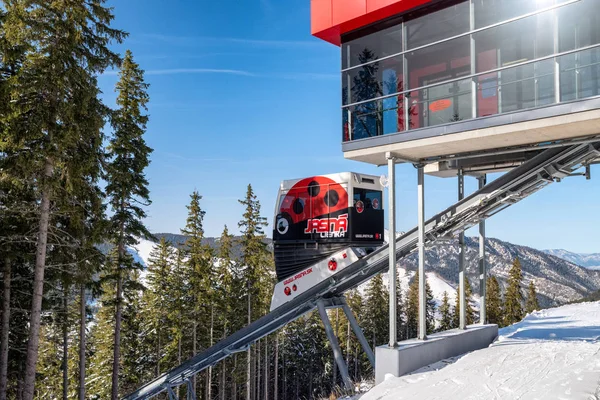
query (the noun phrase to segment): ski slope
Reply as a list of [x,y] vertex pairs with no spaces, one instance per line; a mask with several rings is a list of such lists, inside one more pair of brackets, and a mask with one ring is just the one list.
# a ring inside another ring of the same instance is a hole
[[360,400],[387,400],[418,399],[438,400],[489,399],[571,399],[600,400],[600,302],[569,305],[536,312],[529,315],[521,322],[500,330],[498,340],[488,348],[426,367],[410,375],[398,378],[391,377],[362,396]]

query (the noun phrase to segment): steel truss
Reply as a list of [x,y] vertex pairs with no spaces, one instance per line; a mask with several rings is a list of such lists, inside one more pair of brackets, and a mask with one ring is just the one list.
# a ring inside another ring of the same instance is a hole
[[[600,141],[548,149],[507,173],[425,222],[424,228],[425,245],[455,236],[474,226],[552,183],[574,175],[578,169],[597,163],[600,159]],[[214,365],[232,354],[244,351],[255,342],[318,307],[336,306],[342,293],[356,287],[387,268],[389,258],[388,245],[385,245],[299,296],[213,346],[198,354],[177,367],[144,385],[134,392],[126,396],[126,400],[148,399],[167,391],[173,397],[173,388],[183,385],[190,387],[190,379],[203,370]],[[399,259],[407,256],[417,249],[419,229],[415,228],[396,239],[396,255]]]

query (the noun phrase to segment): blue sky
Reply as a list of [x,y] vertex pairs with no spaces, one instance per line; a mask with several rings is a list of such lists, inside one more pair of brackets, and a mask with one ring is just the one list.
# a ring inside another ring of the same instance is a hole
[[[248,182],[252,184],[262,205],[263,214],[271,221],[278,187],[281,180],[350,170],[378,175],[385,174],[387,169],[345,160],[341,152],[339,48],[310,36],[310,0],[172,0],[108,0],[116,15],[114,26],[129,32],[130,36],[118,50],[131,49],[136,60],[146,72],[151,100],[149,107],[150,120],[146,140],[154,150],[151,164],[147,171],[153,204],[148,208],[147,226],[154,232],[178,232],[185,222],[190,193],[197,189],[203,197],[202,206],[206,212],[205,229],[208,236],[219,236],[225,223],[234,233],[243,210],[236,200],[244,197]],[[519,244],[540,248],[562,248],[578,252],[600,252],[598,200],[600,196],[599,178],[588,181],[572,178],[547,188],[489,220],[487,226],[488,235]],[[398,166],[398,228],[406,231],[416,224],[416,170],[409,164]],[[426,215],[432,216],[456,201],[456,179],[426,178]],[[107,104],[114,104],[116,75],[108,73],[99,78]],[[467,178],[467,193],[477,188],[475,179]]]

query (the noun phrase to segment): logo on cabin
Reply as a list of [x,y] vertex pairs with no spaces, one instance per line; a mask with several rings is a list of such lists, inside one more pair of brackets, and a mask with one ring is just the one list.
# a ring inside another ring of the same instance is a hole
[[307,234],[318,233],[321,238],[342,238],[346,237],[348,225],[348,214],[343,214],[336,218],[309,219],[307,222],[307,226],[303,233]]

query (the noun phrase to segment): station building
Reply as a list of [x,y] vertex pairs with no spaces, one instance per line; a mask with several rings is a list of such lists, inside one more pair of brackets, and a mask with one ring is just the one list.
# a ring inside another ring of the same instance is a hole
[[341,103],[340,136],[345,157],[377,165],[386,164],[386,153],[392,153],[400,160],[429,164],[424,172],[442,176],[455,176],[458,160],[470,155],[495,155],[486,164],[503,168],[526,158],[526,152],[555,143],[587,137],[600,131],[600,0],[343,0],[311,0],[312,34],[341,48]]

